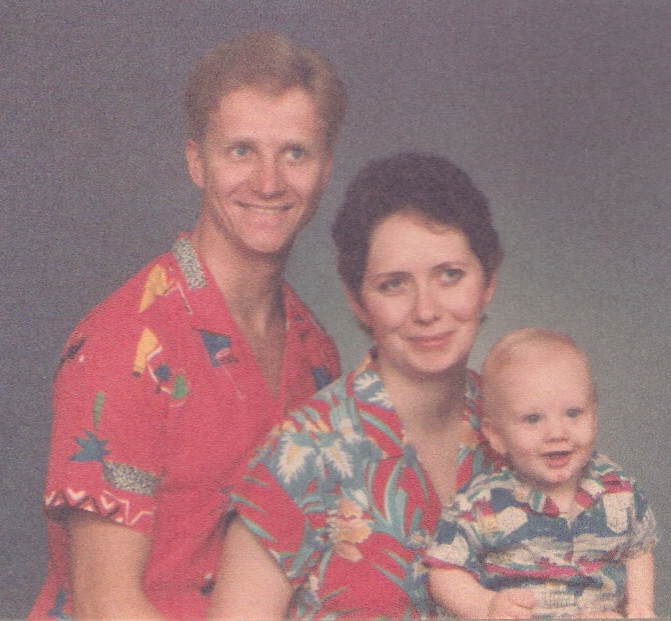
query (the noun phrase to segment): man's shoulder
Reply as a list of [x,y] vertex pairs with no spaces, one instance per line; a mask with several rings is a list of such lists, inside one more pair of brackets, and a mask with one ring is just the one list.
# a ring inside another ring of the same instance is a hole
[[[177,306],[188,310],[188,304],[185,298],[189,289],[194,287],[190,284],[188,275],[184,273],[183,261],[178,254],[180,238],[171,249],[151,260],[88,312],[82,320],[82,324],[94,324],[98,321],[107,322],[116,315],[121,320],[132,320],[143,315],[150,315],[167,306]],[[205,286],[204,276],[202,282],[197,286]]]
[[187,295],[189,287],[173,249],[165,252],[151,260],[88,312],[77,324],[73,332],[73,336],[86,335],[88,339],[98,335],[106,339],[115,334],[121,339],[123,334],[140,330],[149,325],[159,326],[163,323],[173,323],[177,317],[188,312],[189,306]]

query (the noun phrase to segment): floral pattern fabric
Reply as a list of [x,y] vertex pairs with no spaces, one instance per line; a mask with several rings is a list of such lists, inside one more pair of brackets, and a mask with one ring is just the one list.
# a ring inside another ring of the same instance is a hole
[[655,543],[655,519],[642,491],[618,466],[602,455],[595,454],[588,465],[575,498],[575,504],[581,509],[576,516],[562,515],[549,497],[525,485],[507,468],[490,475],[480,475],[458,494],[454,506],[445,509],[426,557],[427,564],[438,567],[459,567],[472,573],[486,589],[498,591],[507,588],[527,588],[535,593],[537,605],[534,611],[536,618],[578,617],[586,611],[617,611],[623,603],[626,560],[649,551]]
[[[296,589],[289,616],[303,619],[430,618],[437,614],[426,592],[426,575],[421,556],[440,513],[440,502],[412,447],[405,442],[399,420],[369,357],[359,369],[322,390],[303,407],[284,418],[250,464],[243,486],[233,494],[236,510],[252,533],[266,546]],[[480,406],[476,375],[469,372],[462,423],[462,432],[457,479],[459,485],[490,466],[493,454],[479,432]]]
[[335,346],[287,285],[283,291],[286,324],[281,385],[277,395],[271,394],[251,352],[230,315],[221,293],[185,236],[180,236],[171,251],[156,259],[91,312],[76,328],[65,347],[54,386],[52,440],[44,503],[49,517],[49,562],[46,582],[32,611],[30,619],[67,618],[70,613],[66,532],[61,518],[65,507],[94,513],[150,536],[152,544],[144,577],[144,590],[150,600],[166,618],[197,619],[205,616],[220,544],[216,528],[228,504],[228,496],[256,447],[287,409],[296,407],[340,373]]

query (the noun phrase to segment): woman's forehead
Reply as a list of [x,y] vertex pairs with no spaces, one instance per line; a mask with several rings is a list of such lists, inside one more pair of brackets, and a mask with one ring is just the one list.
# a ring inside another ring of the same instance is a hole
[[372,233],[368,253],[367,268],[375,266],[402,270],[404,265],[412,265],[423,260],[442,262],[471,262],[475,257],[463,232],[456,228],[433,222],[405,212],[401,212],[390,216],[378,224]]

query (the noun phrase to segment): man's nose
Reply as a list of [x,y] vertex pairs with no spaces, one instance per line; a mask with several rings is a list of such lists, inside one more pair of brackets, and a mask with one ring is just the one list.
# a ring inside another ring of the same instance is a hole
[[284,176],[281,166],[274,158],[268,157],[260,157],[253,172],[252,184],[255,192],[264,197],[268,198],[282,194],[286,186]]

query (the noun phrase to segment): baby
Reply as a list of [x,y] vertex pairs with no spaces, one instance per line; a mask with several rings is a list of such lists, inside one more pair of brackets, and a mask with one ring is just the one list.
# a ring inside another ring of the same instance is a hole
[[586,356],[568,337],[547,329],[521,329],[502,338],[486,356],[482,369],[485,412],[482,431],[495,449],[506,458],[507,466],[494,474],[479,475],[458,492],[454,506],[445,507],[426,557],[431,591],[438,603],[459,618],[575,618],[654,617],[654,574],[652,548],[656,541],[654,517],[638,485],[607,457],[593,452],[596,432],[596,398]]

